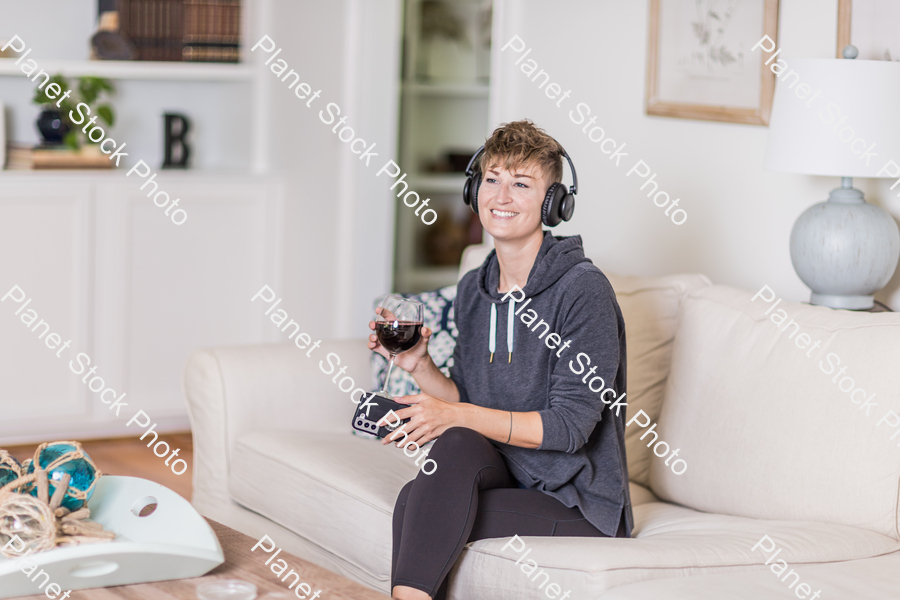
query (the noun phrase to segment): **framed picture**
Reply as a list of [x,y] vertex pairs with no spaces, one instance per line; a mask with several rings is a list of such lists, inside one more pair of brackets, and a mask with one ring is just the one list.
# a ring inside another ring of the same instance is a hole
[[774,90],[775,75],[764,65],[766,54],[751,48],[765,35],[777,42],[778,0],[651,0],[646,97],[646,113],[652,115],[764,125],[768,124]]
[[838,26],[836,56],[841,59],[843,47],[850,43],[856,46],[859,51],[858,59],[900,61],[900,3],[895,0],[838,0]]
[[5,124],[6,120],[4,103],[0,102],[0,171],[6,168],[6,152],[7,146],[5,130]]

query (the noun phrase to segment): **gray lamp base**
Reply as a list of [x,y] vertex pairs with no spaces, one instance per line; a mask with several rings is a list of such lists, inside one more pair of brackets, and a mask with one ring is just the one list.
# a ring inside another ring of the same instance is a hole
[[874,293],[883,288],[893,275],[900,257],[900,230],[894,218],[882,208],[865,202],[862,192],[852,187],[849,178],[845,178],[843,187],[832,190],[827,201],[813,205],[800,215],[792,230],[790,242],[791,261],[799,277],[812,290],[810,303],[840,309],[867,309],[874,306]]
[[853,310],[865,310],[874,307],[874,296],[870,295],[861,295],[857,296],[847,295],[837,295],[823,294],[812,292],[810,299],[810,304],[832,307],[830,308]]

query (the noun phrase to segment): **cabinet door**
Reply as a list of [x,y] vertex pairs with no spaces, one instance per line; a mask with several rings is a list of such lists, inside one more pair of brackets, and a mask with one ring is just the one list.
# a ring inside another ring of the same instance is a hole
[[98,358],[115,372],[137,408],[144,410],[161,429],[189,427],[181,390],[182,371],[189,354],[201,347],[269,341],[257,308],[249,300],[264,285],[277,286],[275,259],[277,253],[275,219],[277,187],[252,178],[195,180],[171,175],[159,178],[162,188],[173,198],[179,198],[189,218],[181,225],[174,224],[163,208],[158,208],[136,185],[103,185],[98,192],[98,213],[96,302]]
[[[83,421],[91,417],[91,404],[82,382],[69,370],[68,363],[80,351],[90,351],[90,262],[91,214],[90,183],[59,178],[37,185],[36,178],[25,177],[0,182],[0,296],[7,296],[0,304],[0,446],[11,444],[37,432],[49,435],[65,431],[66,423]],[[48,348],[47,339],[53,345],[52,333],[59,336],[59,346],[54,349]],[[24,298],[15,290],[14,285],[23,290]],[[63,350],[66,341],[72,342]]]

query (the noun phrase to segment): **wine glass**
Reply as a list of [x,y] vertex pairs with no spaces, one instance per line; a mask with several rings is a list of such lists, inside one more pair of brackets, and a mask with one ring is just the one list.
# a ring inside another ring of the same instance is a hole
[[396,355],[414,347],[420,339],[423,320],[424,307],[422,303],[398,296],[389,295],[382,302],[376,313],[375,332],[380,343],[390,354],[390,359],[383,387],[378,394],[383,397],[391,398],[387,391],[390,376],[393,368]]

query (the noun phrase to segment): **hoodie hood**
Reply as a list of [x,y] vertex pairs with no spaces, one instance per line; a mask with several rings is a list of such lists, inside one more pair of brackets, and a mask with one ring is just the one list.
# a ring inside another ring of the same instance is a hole
[[[593,263],[584,254],[581,236],[555,237],[548,231],[544,231],[544,238],[523,290],[525,297],[535,296],[553,285],[571,269],[581,263]],[[492,250],[480,268],[477,275],[478,287],[480,294],[493,303],[506,303],[501,300],[505,293],[498,292],[500,273],[496,250]]]

